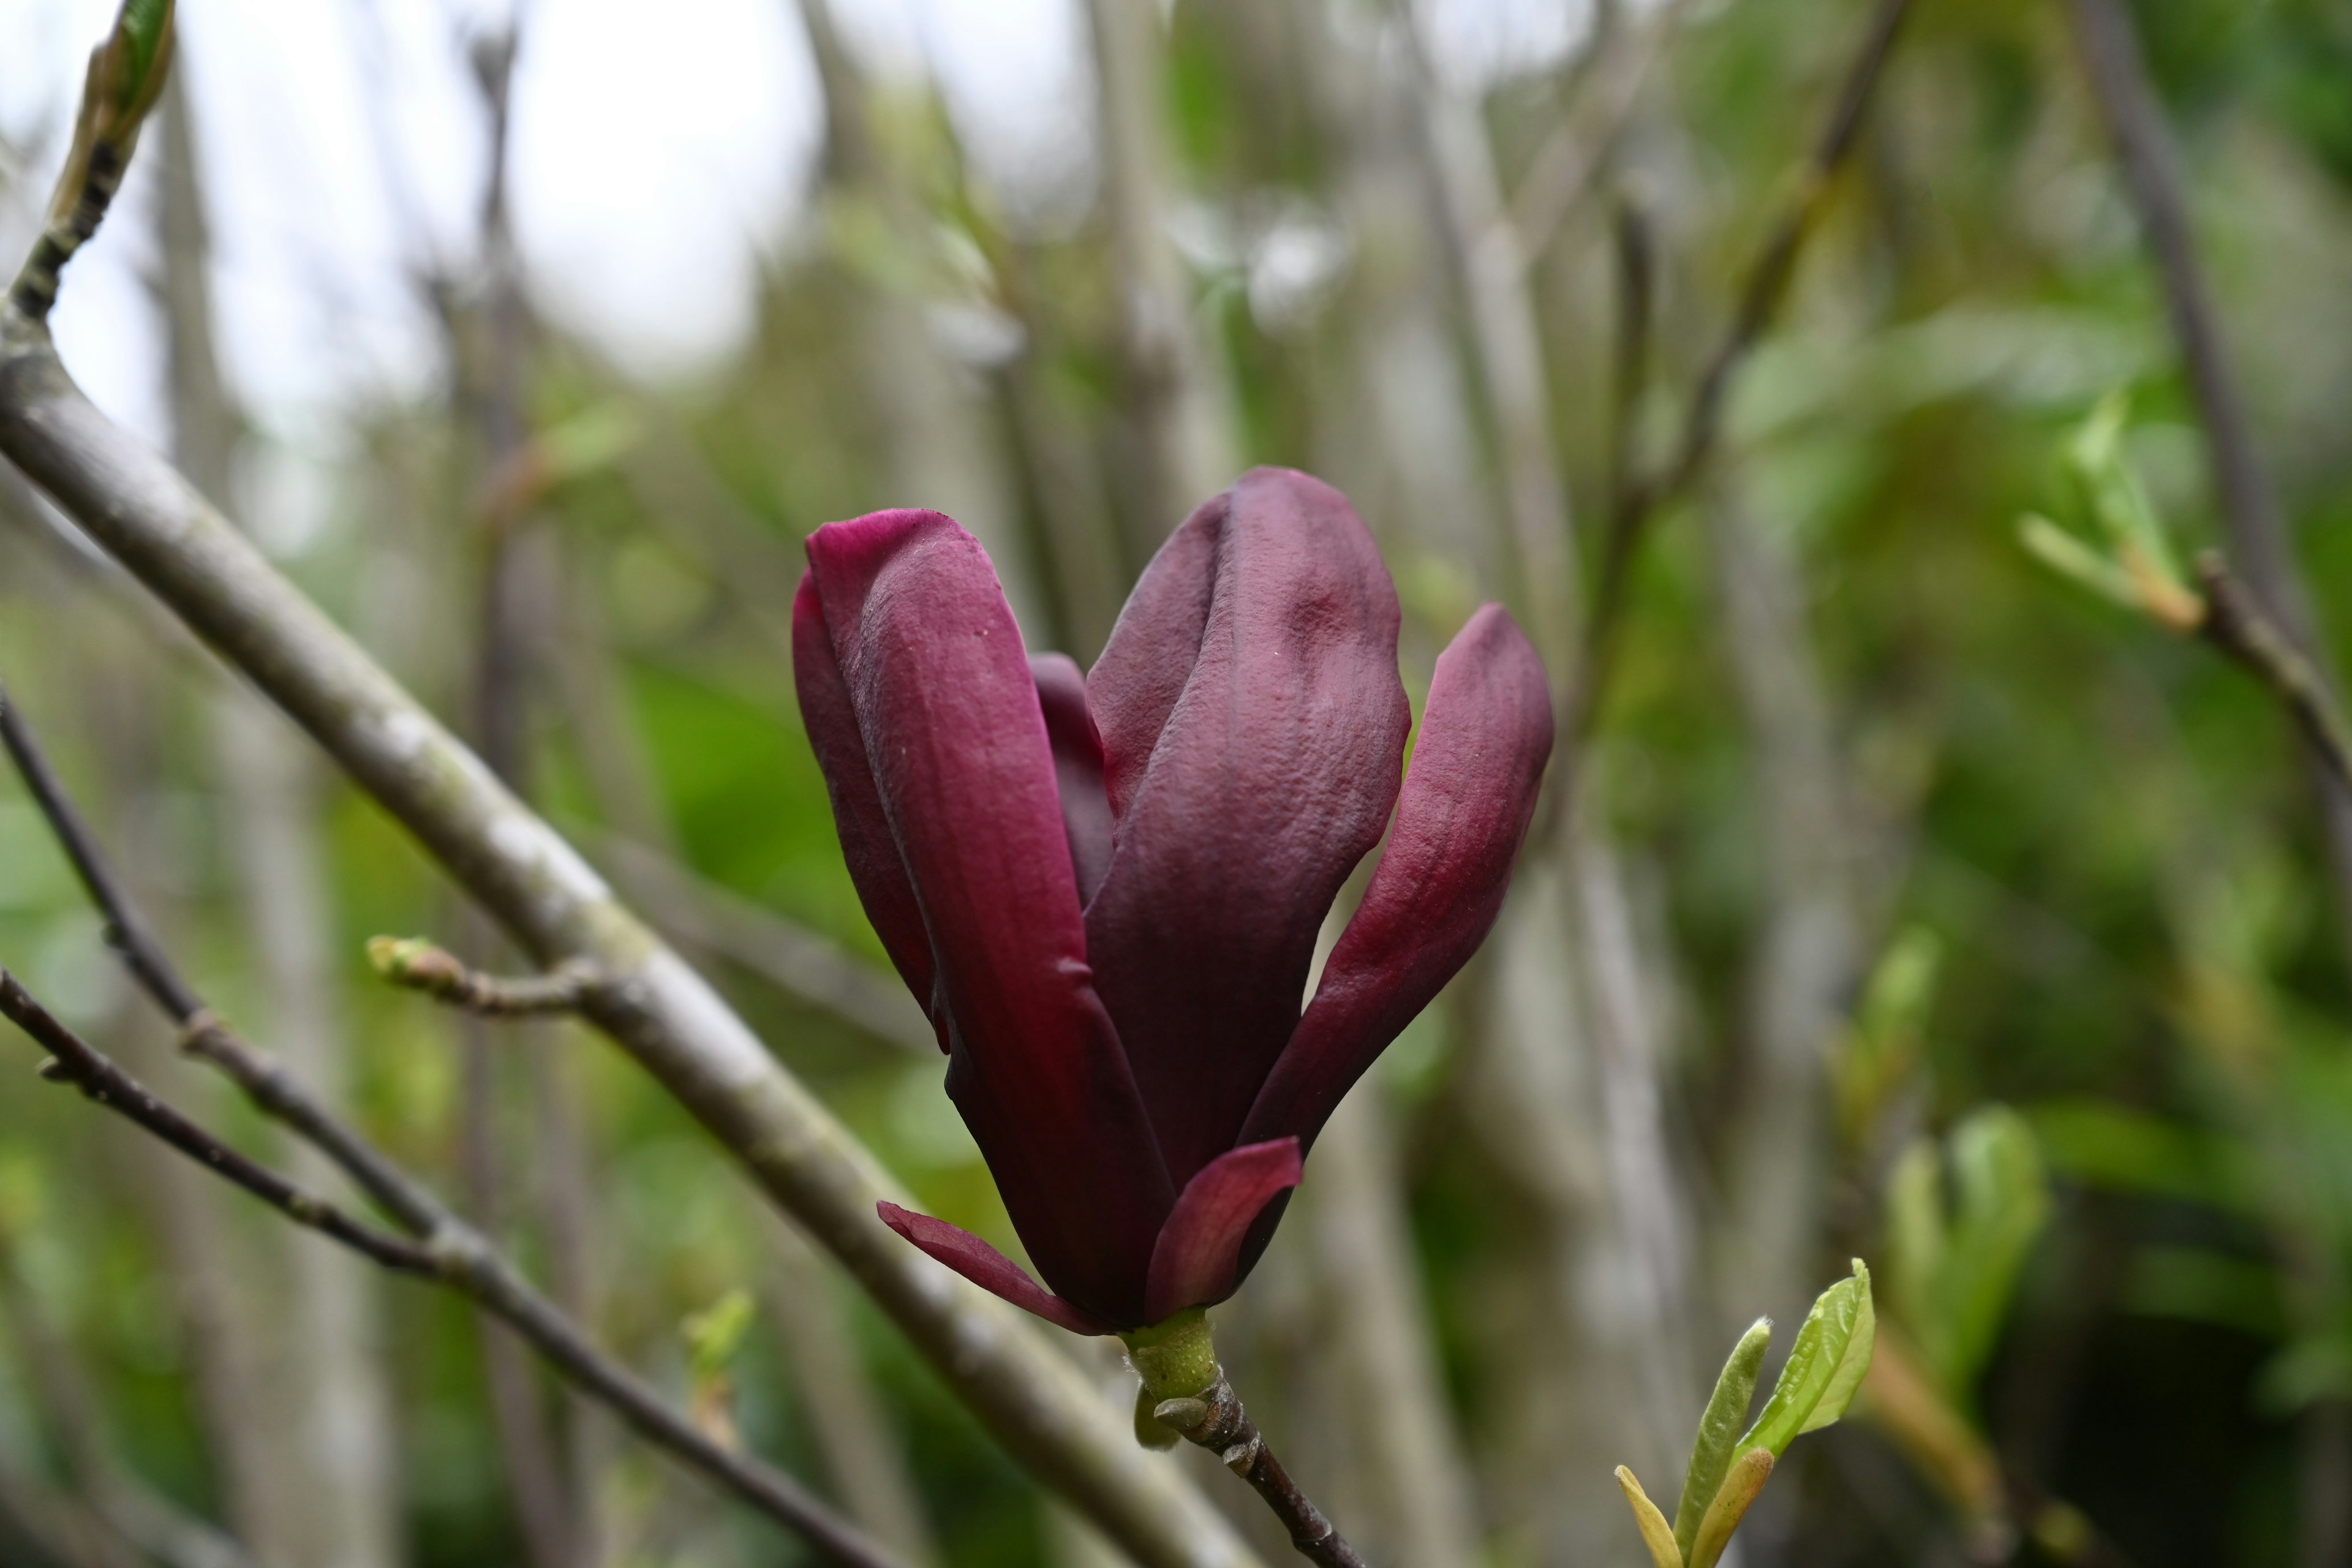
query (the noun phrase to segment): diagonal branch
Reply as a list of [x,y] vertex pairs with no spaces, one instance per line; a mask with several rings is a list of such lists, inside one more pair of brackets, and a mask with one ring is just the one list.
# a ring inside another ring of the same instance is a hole
[[865,1148],[775,1059],[711,987],[621,902],[584,862],[161,458],[100,414],[65,371],[44,326],[0,304],[0,450],[218,652],[289,713],[544,965],[579,960],[606,977],[586,1016],[660,1081],[749,1172],[765,1192],[844,1263],[950,1386],[1031,1472],[1074,1501],[1144,1568],[1241,1568],[1255,1559],[1194,1487],[1138,1449],[1077,1370],[1007,1308],[907,1247],[877,1218],[876,1202],[904,1195]]
[[213,1138],[55,1019],[5,970],[0,970],[0,1011],[53,1053],[44,1075],[66,1080],[287,1215],[392,1270],[429,1279],[462,1293],[511,1326],[570,1382],[611,1407],[645,1438],[855,1568],[904,1568],[903,1564],[787,1476],[712,1438],[590,1340],[583,1330],[431,1191],[334,1113],[278,1060],[249,1044],[207,1007],[179,971],[105,858],[17,710],[0,690],[0,738],[105,921],[108,938],[150,997],[180,1028],[183,1049],[224,1071],[260,1109],[317,1147],[415,1239],[406,1240],[363,1225]]
[[2217,552],[2200,554],[2196,565],[2204,591],[2204,611],[2195,631],[2269,685],[2294,719],[2312,754],[2336,787],[2352,791],[2352,734],[2323,675]]
[[0,968],[0,1012],[52,1055],[40,1069],[45,1079],[71,1084],[92,1101],[111,1110],[305,1226],[321,1233],[391,1270],[432,1278],[438,1268],[432,1251],[356,1220],[334,1205],[306,1191],[215,1138],[48,1014],[7,969]]
[[[2128,10],[2116,0],[2073,0],[2076,34],[2086,77],[2113,142],[2127,194],[2138,216],[2201,425],[2230,552],[2243,570],[2241,602],[2278,632],[2281,649],[2292,652],[2311,679],[2313,695],[2335,705],[2338,690],[2322,657],[2309,596],[2222,338],[2221,322],[2198,254],[2182,168]],[[2340,905],[2352,913],[2352,792],[2320,731],[2305,721],[2308,765],[2320,797]]]

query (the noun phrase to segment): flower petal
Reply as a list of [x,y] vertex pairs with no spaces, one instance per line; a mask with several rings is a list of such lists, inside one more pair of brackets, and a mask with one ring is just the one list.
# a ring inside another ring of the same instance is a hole
[[1115,1331],[1064,1299],[1052,1295],[1024,1269],[982,1239],[957,1226],[885,1201],[877,1204],[877,1213],[887,1226],[929,1257],[985,1290],[1052,1323],[1079,1334],[1100,1335]]
[[1554,733],[1549,691],[1539,658],[1506,610],[1490,604],[1480,610],[1441,656],[1391,837],[1361,903],[1328,958],[1316,995],[1248,1116],[1244,1138],[1295,1135],[1309,1145],[1349,1087],[1475,951],[1497,916],[1536,800]]
[[[1086,914],[1087,947],[1101,994],[1118,1026],[1172,1179],[1180,1184],[1235,1142],[1243,1120],[1294,1029],[1319,925],[1349,870],[1377,843],[1397,795],[1410,710],[1395,665],[1400,611],[1393,585],[1365,528],[1339,492],[1299,473],[1261,468],[1234,485],[1222,516],[1205,507],[1187,524],[1180,564],[1213,557],[1215,574],[1197,656],[1117,826],[1110,870]],[[1100,673],[1107,689],[1142,689],[1115,666]],[[1120,756],[1107,721],[1115,780]],[[1109,719],[1113,703],[1098,694],[1097,712]]]
[[943,1018],[933,1005],[935,974],[930,947],[916,897],[889,827],[825,621],[813,570],[804,573],[795,595],[793,616],[793,677],[804,726],[824,777],[848,869],[863,907],[898,971],[932,1019],[943,1051],[949,1046]]
[[1201,505],[1160,547],[1139,578],[1088,679],[1089,695],[1104,744],[1108,794],[1114,815],[1123,816],[1141,780],[1154,748],[1198,660],[1218,571],[1218,556],[1230,506],[1230,494],[1222,494]]
[[951,1040],[948,1088],[979,1143],[1033,1260],[1054,1289],[1097,1316],[1118,1321],[1139,1312],[1150,1247],[1174,1196],[1117,1034],[1094,989],[1045,721],[1020,636],[985,554],[969,533],[938,512],[896,510],[824,526],[808,540],[818,597],[884,814],[920,910],[936,969],[935,993]]
[[1145,1310],[1154,1323],[1188,1306],[1216,1304],[1229,1298],[1240,1284],[1242,1247],[1258,1215],[1278,1194],[1298,1184],[1304,1169],[1299,1140],[1287,1137],[1231,1150],[1202,1168],[1186,1185],[1159,1237],[1151,1259]]
[[1106,790],[1103,744],[1089,706],[1087,680],[1073,659],[1064,654],[1032,655],[1030,664],[1052,749],[1060,806],[1081,906],[1089,901],[1102,881],[1111,854],[1113,821]]

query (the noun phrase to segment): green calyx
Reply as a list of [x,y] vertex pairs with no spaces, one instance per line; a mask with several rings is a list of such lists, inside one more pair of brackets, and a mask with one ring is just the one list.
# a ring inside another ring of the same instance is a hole
[[1216,1381],[1219,1372],[1205,1307],[1188,1308],[1161,1321],[1121,1335],[1145,1391],[1156,1400],[1197,1397]]

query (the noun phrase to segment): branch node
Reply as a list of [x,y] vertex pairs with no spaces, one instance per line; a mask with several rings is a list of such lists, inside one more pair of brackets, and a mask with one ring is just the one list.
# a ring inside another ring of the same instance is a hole
[[605,982],[602,970],[583,961],[568,960],[541,975],[499,976],[470,969],[459,958],[426,939],[378,936],[369,940],[366,952],[374,970],[388,982],[488,1017],[539,1016],[578,1012]]
[[1176,1398],[1160,1402],[1153,1408],[1153,1415],[1163,1424],[1182,1434],[1199,1426],[1207,1418],[1210,1407],[1203,1400],[1197,1398]]
[[182,1054],[201,1058],[205,1056],[208,1042],[215,1037],[230,1030],[227,1021],[209,1007],[201,1007],[181,1021],[175,1039],[176,1049]]

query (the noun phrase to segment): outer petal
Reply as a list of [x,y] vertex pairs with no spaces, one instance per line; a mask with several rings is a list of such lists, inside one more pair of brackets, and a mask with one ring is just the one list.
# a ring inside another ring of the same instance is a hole
[[1554,732],[1549,692],[1539,658],[1506,610],[1490,604],[1480,610],[1441,656],[1391,836],[1361,904],[1332,951],[1315,997],[1249,1115],[1244,1137],[1261,1139],[1294,1134],[1309,1146],[1349,1086],[1470,957],[1496,921],[1535,802]]
[[1199,507],[1157,552],[1134,589],[1088,679],[1088,690],[1105,749],[1108,793],[1114,814],[1123,816],[1140,783],[1151,753],[1197,662],[1207,626],[1231,497],[1220,495]]
[[1106,791],[1103,744],[1089,706],[1086,678],[1066,654],[1032,655],[1030,664],[1052,749],[1060,805],[1081,906],[1089,901],[1104,878],[1111,853],[1113,820]]
[[884,813],[919,905],[936,967],[935,996],[950,1031],[949,1089],[979,1142],[1033,1259],[1053,1288],[1097,1317],[1120,1321],[1139,1312],[1151,1245],[1174,1197],[1123,1052],[1092,982],[1045,723],[1021,639],[983,551],[953,521],[935,512],[889,511],[822,528],[808,541],[817,593]]
[[908,1210],[886,1201],[876,1205],[884,1222],[923,1252],[979,1287],[1050,1322],[1080,1334],[1099,1335],[1116,1331],[1069,1302],[1050,1293],[1029,1274],[985,1241],[953,1225]]
[[943,1051],[948,1046],[943,1016],[933,1007],[934,965],[919,908],[884,811],[811,572],[804,573],[795,596],[793,617],[793,675],[804,726],[824,777],[847,866],[863,907],[898,972],[934,1022]]
[[1287,1137],[1231,1150],[1201,1169],[1186,1185],[1159,1238],[1151,1259],[1146,1309],[1150,1321],[1158,1322],[1184,1307],[1214,1304],[1228,1299],[1240,1285],[1242,1247],[1256,1218],[1277,1195],[1296,1186],[1302,1177],[1303,1158],[1298,1139]]
[[[1236,1142],[1243,1120],[1294,1029],[1319,925],[1350,868],[1377,843],[1396,796],[1410,710],[1395,666],[1400,614],[1393,585],[1365,528],[1339,492],[1294,471],[1257,468],[1234,486],[1213,552],[1216,574],[1197,658],[1117,826],[1110,872],[1087,911],[1087,947],[1102,994],[1118,1026],[1172,1178],[1180,1184]],[[1126,679],[1108,653],[1100,678],[1107,689]],[[1215,514],[1204,507],[1185,532],[1217,528]],[[1101,694],[1097,710],[1108,718],[1116,703]]]

